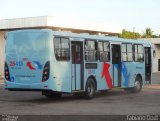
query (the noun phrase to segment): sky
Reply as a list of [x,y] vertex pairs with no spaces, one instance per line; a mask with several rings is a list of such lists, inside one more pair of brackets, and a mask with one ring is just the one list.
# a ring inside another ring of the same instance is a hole
[[20,18],[25,17],[46,16],[60,16],[71,17],[79,20],[98,23],[101,23],[114,28],[120,30],[124,29],[132,31],[135,27],[135,31],[140,33],[144,33],[146,28],[151,28],[155,35],[156,34],[160,34],[160,0],[0,0],[0,19]]

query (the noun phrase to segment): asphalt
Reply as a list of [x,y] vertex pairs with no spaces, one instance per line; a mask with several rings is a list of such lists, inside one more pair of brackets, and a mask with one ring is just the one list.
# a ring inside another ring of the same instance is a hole
[[[81,96],[65,95],[61,98],[60,99],[56,98],[52,99],[49,99],[41,95],[41,92],[25,91],[17,92],[5,90],[3,87],[3,84],[0,84],[0,114],[19,115],[42,115],[40,116],[49,115],[159,115],[160,113],[160,86],[159,82],[160,78],[160,73],[156,73],[153,78],[152,85],[148,85],[144,86],[143,87],[142,91],[139,93],[133,93],[127,92],[121,89],[114,89],[108,92],[102,93],[97,93],[94,99],[90,100],[86,100]],[[0,82],[3,83],[2,79]]]

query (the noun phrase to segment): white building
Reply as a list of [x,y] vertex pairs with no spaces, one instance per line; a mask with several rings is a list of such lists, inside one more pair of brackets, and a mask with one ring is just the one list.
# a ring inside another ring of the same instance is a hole
[[[3,70],[5,58],[4,59],[5,51],[5,41],[4,37],[6,32],[8,31],[22,29],[26,29],[33,28],[37,29],[48,28],[59,31],[70,31],[78,33],[82,33],[99,34],[103,34],[107,35],[116,36],[121,32],[120,28],[112,26],[112,27],[107,26],[103,24],[86,22],[83,22],[75,19],[62,17],[56,17],[45,16],[41,17],[34,17],[24,18],[12,19],[8,19],[0,20],[0,75],[3,75]],[[156,72],[160,71],[160,38],[158,39],[151,39],[145,39],[152,42],[156,52],[156,56],[154,60],[153,69],[154,72]]]
[[160,72],[160,38],[147,38],[149,39],[144,39],[151,42],[152,43],[155,50],[155,55],[152,68],[153,68],[153,72]]
[[0,20],[0,75],[3,75],[3,70],[5,58],[4,59],[5,51],[5,41],[4,37],[6,32],[8,31],[22,29],[28,29],[33,28],[37,29],[48,28],[53,30],[62,31],[70,31],[78,33],[83,33],[98,34],[102,34],[114,36],[117,36],[118,32],[120,32],[120,29],[116,31],[113,32],[113,27],[107,27],[107,29],[106,30],[106,25],[97,23],[85,22],[77,20],[72,18],[60,17],[43,16],[41,17],[32,17],[26,18],[8,19]]

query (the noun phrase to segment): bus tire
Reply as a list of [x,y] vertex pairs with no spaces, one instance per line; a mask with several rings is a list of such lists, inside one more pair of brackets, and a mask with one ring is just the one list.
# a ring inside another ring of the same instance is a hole
[[131,92],[133,93],[137,93],[141,92],[142,86],[142,81],[141,77],[138,76],[137,78],[136,76],[135,85],[132,89]]
[[58,93],[51,91],[45,91],[43,92],[42,90],[42,95],[46,96],[48,98],[61,98],[62,97],[62,93]]
[[92,99],[93,98],[95,94],[96,86],[94,80],[91,78],[90,77],[87,81],[85,89],[85,98],[88,99]]

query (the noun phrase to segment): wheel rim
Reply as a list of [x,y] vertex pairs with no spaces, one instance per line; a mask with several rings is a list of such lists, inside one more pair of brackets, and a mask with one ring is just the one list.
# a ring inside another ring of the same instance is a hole
[[141,85],[139,81],[136,81],[135,83],[135,87],[138,92],[141,88]]
[[93,88],[93,84],[89,84],[89,85],[87,89],[88,94],[91,95],[92,95],[94,89]]

